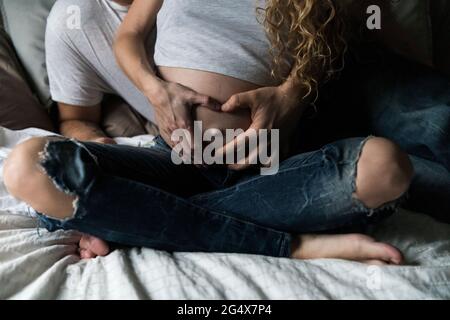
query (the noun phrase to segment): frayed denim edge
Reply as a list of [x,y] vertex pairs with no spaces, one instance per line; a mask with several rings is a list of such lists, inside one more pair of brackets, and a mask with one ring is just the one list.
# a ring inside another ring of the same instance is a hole
[[360,143],[357,157],[352,165],[353,165],[352,174],[351,172],[352,181],[351,186],[352,198],[356,206],[353,211],[363,212],[367,212],[367,216],[371,217],[378,212],[387,210],[391,210],[395,213],[397,211],[401,203],[402,203],[406,200],[408,196],[408,192],[406,192],[399,198],[385,204],[377,208],[369,208],[360,200],[355,196],[357,189],[356,181],[358,173],[358,164],[362,154],[364,147],[368,141],[376,137],[377,136],[370,135]]
[[39,164],[42,169],[45,173],[50,179],[58,190],[68,195],[76,197],[72,204],[74,210],[72,216],[64,219],[59,219],[47,216],[47,215],[39,213],[38,214],[44,217],[64,223],[72,220],[76,218],[81,219],[86,215],[86,212],[82,212],[79,205],[80,195],[76,192],[69,189],[64,185],[56,180],[56,177],[52,176],[47,170],[46,165],[52,161],[51,156],[48,150],[50,145],[54,143],[59,143],[68,142],[72,143],[86,151],[98,166],[98,161],[97,157],[90,152],[82,143],[74,139],[68,139],[66,140],[49,140],[45,145],[43,150],[39,154],[40,161]]

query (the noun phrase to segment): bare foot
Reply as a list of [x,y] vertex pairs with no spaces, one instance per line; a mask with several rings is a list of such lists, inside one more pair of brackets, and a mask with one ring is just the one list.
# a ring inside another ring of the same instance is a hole
[[109,254],[110,250],[109,246],[106,242],[101,239],[85,234],[83,234],[80,240],[79,245],[79,251],[81,259],[90,259],[94,258],[98,256],[105,256]]
[[300,236],[298,243],[293,245],[292,257],[298,259],[312,259],[331,258],[357,261],[363,263],[383,265],[386,264],[393,264],[398,265],[403,262],[403,257],[400,251],[394,247],[384,243],[376,242],[373,238],[360,234],[349,234],[347,235],[306,235]]

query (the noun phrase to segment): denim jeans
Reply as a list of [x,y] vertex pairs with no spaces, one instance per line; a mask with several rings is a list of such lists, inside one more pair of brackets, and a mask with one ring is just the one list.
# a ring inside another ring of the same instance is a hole
[[278,174],[271,176],[261,176],[258,171],[236,172],[223,167],[207,168],[198,168],[192,165],[174,165],[171,159],[171,149],[159,136],[152,147],[135,147],[76,142],[71,140],[52,141],[47,144],[42,166],[60,189],[77,197],[74,217],[63,222],[40,216],[48,230],[73,229],[116,243],[135,246],[142,246],[169,251],[184,251],[246,253],[285,257],[289,256],[293,234],[317,232],[358,224],[367,224],[393,211],[397,203],[389,204],[377,210],[366,209],[353,195],[355,188],[355,170],[360,151],[366,140],[360,138],[350,139],[325,146],[318,151],[300,154],[281,163]]
[[74,217],[61,221],[39,215],[48,230],[75,229],[117,243],[134,246],[143,246],[166,251],[244,253],[283,257],[289,257],[294,235],[321,232],[374,223],[394,212],[399,205],[399,200],[374,210],[367,208],[354,197],[357,161],[367,138],[352,138],[373,134],[390,138],[400,144],[411,156],[416,172],[411,192],[414,201],[405,203],[414,209],[437,213],[449,208],[450,196],[449,152],[450,98],[450,84],[448,80],[425,68],[394,59],[380,63],[347,68],[339,79],[323,88],[323,97],[317,103],[318,116],[306,117],[300,123],[297,152],[291,157],[281,162],[279,172],[272,176],[260,176],[257,170],[238,172],[222,167],[199,168],[191,165],[174,165],[170,157],[171,149],[158,137],[152,147],[136,147],[82,143],[70,140],[52,141],[47,144],[42,165],[59,189],[76,196]]
[[415,174],[407,200],[403,205],[407,209],[428,214],[446,223],[450,223],[450,78],[422,65],[407,61],[400,57],[386,53],[371,47],[369,53],[364,55],[351,54],[346,61],[346,67],[338,79],[324,86],[319,99],[316,104],[316,114],[302,120],[301,135],[308,139],[300,139],[302,151],[313,150],[320,146],[336,140],[357,136],[373,135],[387,138],[395,142],[409,154],[414,166]]

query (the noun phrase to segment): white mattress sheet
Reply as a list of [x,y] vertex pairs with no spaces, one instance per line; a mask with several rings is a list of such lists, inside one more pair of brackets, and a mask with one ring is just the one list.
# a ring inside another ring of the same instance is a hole
[[[380,224],[372,232],[377,239],[397,246],[404,252],[408,265],[397,267],[391,266],[381,267],[330,259],[304,261],[235,254],[169,253],[140,248],[117,250],[106,257],[81,262],[76,255],[79,233],[61,231],[50,233],[43,229],[38,230],[36,221],[30,214],[27,206],[11,197],[0,181],[0,299],[450,299],[450,226],[439,223],[425,215],[403,211]],[[11,131],[0,127],[0,169],[11,148],[19,142],[32,136],[49,134],[40,130]],[[119,143],[136,144],[148,142],[152,137],[144,136],[131,139],[120,139]]]

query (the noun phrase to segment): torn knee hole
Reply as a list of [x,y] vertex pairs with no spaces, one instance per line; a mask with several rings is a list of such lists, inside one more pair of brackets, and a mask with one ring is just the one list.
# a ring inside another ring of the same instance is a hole
[[359,158],[356,164],[354,182],[355,180],[354,192],[353,196],[364,204],[368,209],[378,209],[401,198],[408,191],[412,176],[412,166],[407,155],[394,143],[384,138],[370,138],[362,145]]
[[95,174],[96,158],[81,144],[71,140],[59,140],[55,141],[48,141],[44,149],[40,154],[40,165],[46,175],[57,189],[58,193],[54,193],[54,204],[42,209],[42,214],[52,219],[65,220],[74,218],[79,215],[80,197],[82,197],[87,193],[95,178]]
[[97,163],[97,159],[85,146],[78,142],[73,140],[65,140],[61,141],[49,141],[41,154],[41,166],[59,190],[67,194],[77,196],[83,195],[93,182],[96,176],[98,167]]

